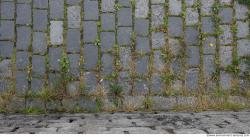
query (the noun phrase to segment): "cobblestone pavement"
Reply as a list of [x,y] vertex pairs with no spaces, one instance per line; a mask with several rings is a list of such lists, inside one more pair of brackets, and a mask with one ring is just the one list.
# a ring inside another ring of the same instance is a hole
[[227,133],[250,133],[250,111],[246,112],[212,112],[190,113],[177,113],[171,112],[149,113],[113,113],[85,114],[63,114],[41,115],[34,116],[28,115],[0,115],[0,133],[91,133],[112,133],[127,134],[139,133],[146,134],[171,133],[171,134],[175,133],[179,134],[186,133],[200,134]]

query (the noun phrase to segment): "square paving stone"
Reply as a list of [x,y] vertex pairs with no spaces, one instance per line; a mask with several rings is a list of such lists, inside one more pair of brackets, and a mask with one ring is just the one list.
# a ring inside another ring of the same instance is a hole
[[30,27],[22,26],[21,27],[17,27],[17,37],[16,48],[19,50],[28,50],[29,46],[30,46],[31,38],[31,29]]
[[103,32],[104,31],[108,31],[115,30],[115,15],[111,13],[104,13],[101,15],[102,27]]
[[10,81],[8,80],[0,80],[0,93],[2,93],[7,92],[7,91],[10,87],[10,83],[9,85]]
[[84,3],[84,20],[98,20],[99,13],[97,12],[99,12],[98,5],[98,1],[85,0]]
[[190,7],[194,5],[197,1],[198,0],[185,0],[186,6]]
[[32,75],[36,75],[41,76],[45,75],[46,70],[45,63],[45,56],[35,55],[33,55],[32,58]]
[[16,74],[16,80],[15,78],[16,82],[16,94],[19,95],[24,95],[25,93],[28,89],[28,83],[27,79],[28,75],[26,72],[21,71],[17,71]]
[[120,60],[121,64],[124,69],[128,69],[131,61],[131,52],[129,47],[120,47]]
[[165,37],[163,32],[153,32],[152,35],[152,48],[160,48],[165,46]]
[[31,24],[32,17],[31,16],[31,5],[27,4],[17,4],[16,7],[17,8],[16,11],[17,16],[16,19],[16,24],[23,24],[21,25]]
[[63,44],[63,22],[61,21],[51,21],[50,24],[50,41],[52,45],[58,45]]
[[135,93],[138,95],[144,95],[148,93],[149,89],[149,82],[144,80],[138,79],[135,83]]
[[148,37],[137,37],[136,40],[136,51],[140,53],[146,53],[150,52],[149,39]]
[[73,77],[78,78],[80,75],[80,68],[79,64],[80,58],[80,54],[68,54],[68,56],[70,64],[70,73],[72,76]]
[[212,9],[213,5],[215,2],[215,0],[208,0],[210,1],[206,0],[201,0],[201,13],[204,15],[211,15],[212,13]]
[[152,81],[151,90],[152,92],[158,94],[156,93],[161,93],[161,91],[162,91],[164,87],[164,83],[163,83],[160,75],[155,73],[153,73],[151,83]]
[[199,14],[197,9],[193,8],[187,8],[186,11],[186,25],[194,25],[198,23],[199,19]]
[[67,0],[66,3],[70,5],[76,5],[80,3],[82,1],[80,0]]
[[214,23],[212,17],[202,17],[202,32],[210,34],[214,33],[215,29],[214,27]]
[[164,67],[164,63],[162,59],[162,55],[161,51],[155,51],[154,54],[154,66],[155,70],[159,70],[159,71],[163,69]]
[[46,31],[47,29],[48,22],[47,17],[47,10],[33,10],[33,29],[35,30],[42,31]]
[[48,8],[48,0],[33,0],[33,4],[34,8]]
[[199,87],[199,70],[195,68],[187,70],[186,79],[186,87],[188,91],[197,91],[197,90]]
[[113,46],[114,48],[115,42],[115,33],[113,32],[102,32],[101,35],[101,47],[102,51],[105,51],[112,50]]
[[80,30],[78,29],[68,29],[67,32],[67,51],[73,53],[80,53],[81,43],[81,37]]
[[115,7],[115,0],[106,0],[102,1],[101,8],[102,6],[102,12],[114,12],[115,10],[114,5]]
[[117,17],[118,15],[118,26],[132,26],[132,9],[130,8],[122,8],[118,11],[117,15],[118,13]]
[[84,68],[88,70],[90,69],[94,69],[97,65],[98,61],[98,47],[94,45],[90,44],[86,44],[85,46],[84,44]]
[[14,44],[13,42],[5,41],[0,41],[0,57],[3,58],[10,58],[12,56]]
[[152,13],[152,26],[154,27],[158,27],[164,23],[164,12],[165,14],[164,7],[161,5],[151,5]]
[[181,17],[169,17],[168,20],[168,32],[169,36],[174,37],[180,37],[182,35],[183,31],[183,22]]
[[0,62],[0,77],[4,79],[9,77],[9,79],[12,75],[12,63],[10,59],[5,59],[1,61]]
[[182,11],[182,1],[180,0],[170,0],[169,3],[169,14],[172,15],[180,15]]
[[149,20],[145,19],[137,18],[135,20],[135,24],[134,28],[135,26],[135,31],[137,35],[142,36],[147,36],[149,32]]
[[46,53],[47,49],[47,40],[46,33],[40,32],[33,32],[33,38],[32,45],[33,53],[38,54],[44,55]]
[[59,63],[62,56],[62,48],[58,47],[60,48],[51,48],[53,47],[49,48],[49,55],[48,53],[49,57],[49,66],[50,70],[54,70],[58,71],[60,70],[60,66]]
[[34,92],[39,92],[44,86],[44,80],[43,80],[36,78],[32,78],[31,83],[31,91]]
[[148,15],[149,9],[149,5],[148,7],[149,0],[137,0],[136,2],[135,17],[138,18],[146,18]]
[[118,30],[118,44],[121,45],[129,45],[131,41],[132,28],[130,27],[119,27]]
[[182,67],[182,63],[181,59],[177,58],[174,58],[171,63],[171,67],[170,65],[171,70],[175,75],[180,76],[182,73],[183,68]]
[[185,33],[185,43],[188,45],[198,45],[199,41],[199,33],[197,28],[195,27],[187,27]]
[[216,71],[215,56],[213,55],[204,55],[203,58],[203,65],[205,77],[206,79],[210,80],[210,79],[212,76]]
[[84,75],[85,84],[86,90],[87,92],[92,93],[96,91],[96,87],[97,81],[96,74],[92,72],[85,72]]
[[235,8],[235,17],[238,19],[247,19],[248,17],[248,9],[246,5],[240,4],[237,2],[236,1]]
[[0,40],[13,40],[14,38],[14,21],[1,20],[0,31]]
[[237,24],[237,35],[235,35],[239,38],[244,38],[248,36],[249,34],[249,29],[250,31],[249,26],[249,22],[247,22],[237,21],[236,26]]
[[50,19],[58,20],[59,19],[63,19],[64,17],[64,0],[49,0],[50,17]]
[[182,47],[179,40],[178,39],[174,39],[170,38],[168,41],[169,45],[169,47],[171,51],[173,54],[174,55],[176,56],[179,55],[182,48]]
[[130,0],[118,0],[118,4],[120,4],[122,6],[130,7],[131,5]]
[[143,56],[145,57],[138,57],[136,63],[136,72],[141,75],[146,75],[148,71],[148,69],[149,57],[147,56]]
[[17,69],[26,69],[29,63],[29,56],[28,52],[27,52],[20,51],[16,52],[16,65]]
[[232,82],[233,78],[231,74],[224,71],[221,71],[220,74],[220,83],[219,81],[221,89],[223,90],[227,90],[231,89],[232,85]]
[[250,56],[250,40],[246,39],[241,39],[243,40],[238,40],[237,43],[237,53],[239,57],[248,56]]
[[83,37],[84,42],[95,42],[97,38],[97,26],[96,22],[92,21],[85,21],[83,25],[83,29],[84,33],[83,36],[84,38]]
[[200,54],[199,47],[195,46],[188,46],[187,49],[187,55],[188,57],[187,62],[190,67],[198,67],[200,63],[200,56],[199,52]]
[[220,66],[223,67],[227,67],[227,66],[232,64],[232,53],[233,47],[231,46],[220,46],[220,64],[221,62]]
[[71,6],[67,8],[68,24],[68,28],[80,28],[81,14],[80,16],[81,8],[80,6]]
[[233,9],[231,8],[221,8],[219,11],[219,15],[221,19],[221,23],[231,23],[232,22],[233,14]]
[[216,38],[211,36],[207,37],[204,41],[203,46],[203,53],[206,54],[215,54],[216,50]]
[[106,75],[109,74],[111,74],[113,71],[113,57],[109,54],[103,54],[102,57],[102,73]]
[[222,25],[220,26],[222,33],[219,37],[220,41],[220,44],[223,45],[231,44],[232,42],[233,34],[232,36],[231,27],[228,25]]
[[14,2],[1,2],[1,3],[0,7],[1,5],[1,9],[0,16],[1,14],[1,19],[14,19],[15,11],[15,6]]

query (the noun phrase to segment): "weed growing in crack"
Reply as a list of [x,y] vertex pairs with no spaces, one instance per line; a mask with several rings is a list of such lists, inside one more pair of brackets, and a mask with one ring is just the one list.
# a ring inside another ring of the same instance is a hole
[[114,83],[110,84],[109,87],[110,91],[109,91],[111,96],[113,100],[114,105],[117,107],[119,107],[123,105],[124,95],[123,91],[123,87],[121,85]]

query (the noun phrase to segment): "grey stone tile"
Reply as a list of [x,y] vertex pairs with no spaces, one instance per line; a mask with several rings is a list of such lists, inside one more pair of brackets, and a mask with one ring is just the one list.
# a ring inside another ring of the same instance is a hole
[[17,39],[16,48],[19,50],[28,50],[29,46],[31,42],[31,29],[32,28],[23,26],[21,27],[17,27]]
[[200,63],[200,56],[199,51],[200,53],[199,48],[200,47],[194,46],[188,46],[187,49],[187,53],[188,59],[187,57],[187,62],[190,67],[198,67]]
[[224,23],[231,23],[232,22],[233,14],[233,9],[231,8],[221,8],[219,11],[219,15],[221,19],[221,22]]
[[0,57],[3,58],[10,58],[12,56],[14,44],[13,42],[5,41],[0,41]]
[[1,10],[0,15],[1,13],[1,19],[14,19],[15,11],[15,6],[14,2],[1,2]]
[[169,3],[169,14],[172,15],[180,15],[182,11],[182,1],[180,0],[170,0]]
[[101,2],[103,3],[101,4],[102,8],[102,12],[113,12],[116,10],[114,8],[115,4],[115,0],[106,0]]
[[197,28],[195,27],[187,27],[185,33],[185,39],[184,37],[185,41],[185,44],[188,45],[198,45],[199,41],[199,33]]
[[28,75],[26,72],[18,71],[16,73],[16,80],[15,78],[16,82],[16,94],[19,95],[24,95],[25,93],[28,89],[28,83],[27,79]]
[[80,6],[71,6],[67,8],[68,23],[68,27],[71,28],[80,28],[81,14],[80,16],[81,8]]
[[92,21],[85,21],[83,25],[83,32],[84,30],[83,38],[85,42],[95,42],[97,38],[97,26],[96,22]]
[[16,52],[16,65],[17,69],[26,69],[29,63],[29,57],[28,52],[18,51],[20,52]]
[[14,21],[9,21],[3,20],[2,22],[1,20],[0,33],[0,40],[13,40],[14,38],[14,34],[15,36],[14,31]]
[[152,22],[152,27],[158,27],[164,23],[164,12],[165,14],[164,9],[164,7],[160,5],[151,5],[152,13],[152,19],[151,24]]
[[47,13],[48,15],[47,10],[33,10],[33,29],[35,30],[42,31],[46,31],[47,29],[48,22],[47,15]]
[[134,28],[135,26],[135,31],[137,35],[142,36],[148,36],[149,32],[149,20],[145,19],[136,18],[135,20],[135,24]]
[[102,57],[102,73],[105,75],[111,74],[113,71],[113,57],[109,54],[103,54]]
[[33,0],[33,4],[34,8],[48,8],[48,0]]
[[183,21],[181,17],[169,17],[168,20],[168,32],[169,36],[174,37],[180,37],[182,35],[183,31]]
[[199,19],[199,14],[197,9],[193,8],[187,8],[186,11],[186,25],[194,25],[198,23]]
[[132,9],[130,8],[122,8],[118,11],[117,15],[118,13],[117,17],[118,15],[118,26],[132,26]]
[[137,37],[136,40],[136,51],[140,53],[146,53],[150,52],[149,39],[148,37]]
[[48,53],[49,57],[49,68],[50,70],[54,70],[59,71],[60,69],[60,60],[62,56],[62,48],[58,47],[60,48],[51,48],[53,47],[49,48],[49,55]]
[[118,44],[121,45],[129,45],[131,41],[132,28],[130,27],[119,27],[118,30]]
[[84,77],[86,89],[87,92],[92,93],[96,91],[97,78],[96,77],[95,73],[91,72],[85,72],[84,75]]
[[203,53],[206,54],[215,54],[216,50],[216,38],[211,36],[207,37],[204,41],[203,46]]
[[220,74],[220,86],[222,90],[227,90],[231,89],[232,85],[232,75],[228,73],[224,72],[226,71],[221,71]]
[[137,0],[136,2],[135,17],[140,18],[145,18],[148,16],[149,8],[149,4],[148,6],[149,0]]
[[51,21],[50,24],[50,41],[52,45],[59,45],[63,44],[63,22],[61,21]]
[[98,20],[98,1],[94,1],[86,0],[84,2],[84,20]]
[[68,29],[67,34],[67,51],[73,53],[80,53],[81,43],[81,37],[80,30],[78,29]]
[[249,29],[250,31],[249,27],[249,23],[247,22],[238,21],[236,22],[237,28],[237,32],[236,36],[239,38],[244,38],[248,36],[249,36]]
[[194,92],[198,90],[199,86],[199,70],[194,68],[195,69],[191,69],[187,70],[186,83],[186,89],[189,91],[194,91]]
[[115,15],[111,13],[103,13],[101,16],[102,26],[102,30],[105,31],[115,30]]
[[148,69],[149,57],[147,56],[143,56],[145,57],[138,57],[136,63],[136,72],[141,75],[146,75],[148,73]]
[[221,25],[220,27],[222,31],[222,33],[219,37],[220,39],[220,44],[223,45],[231,44],[232,42],[232,37],[233,37],[230,26],[228,25]]
[[152,35],[152,48],[161,48],[165,46],[165,37],[164,33],[160,32],[153,32]]
[[47,49],[47,40],[46,33],[40,32],[33,32],[33,35],[32,48],[33,53],[38,54],[44,55],[46,53]]
[[246,39],[241,39],[243,40],[238,40],[237,43],[237,53],[239,57],[245,56],[249,56],[250,54],[250,40]]
[[17,4],[16,7],[17,8],[16,11],[17,16],[16,19],[16,23],[19,24],[25,25],[27,24],[31,24],[32,19],[30,18],[32,18],[31,15],[31,5],[27,4]]
[[98,50],[97,46],[92,45],[90,44],[86,44],[88,45],[84,45],[84,68],[88,70],[90,69],[94,69],[97,65],[98,61]]
[[102,32],[101,35],[101,47],[102,51],[105,51],[112,50],[113,46],[114,48],[115,42],[115,33],[113,32]]
[[43,56],[37,55],[33,55],[32,58],[32,75],[37,76],[35,75],[40,76],[44,76],[46,71],[45,62],[45,57]]
[[231,46],[220,46],[220,66],[223,67],[228,67],[226,66],[231,65],[232,61],[232,53],[233,47]]
[[49,0],[50,17],[50,19],[59,20],[64,19],[64,0]]
[[212,17],[202,17],[202,32],[210,34],[214,33],[215,29],[214,27],[214,23]]

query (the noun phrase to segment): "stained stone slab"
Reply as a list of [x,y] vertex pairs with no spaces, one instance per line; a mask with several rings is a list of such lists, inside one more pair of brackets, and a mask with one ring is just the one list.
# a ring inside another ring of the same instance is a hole
[[87,92],[91,93],[95,92],[96,88],[97,79],[95,74],[92,72],[85,72],[84,75],[85,84],[86,90]]
[[225,67],[229,65],[231,65],[232,61],[232,53],[233,47],[231,46],[221,46],[220,49],[220,65],[221,67]]
[[11,72],[12,67],[11,69],[12,66],[11,61],[10,59],[6,59],[2,61],[0,61],[0,77],[3,78],[7,78],[12,76],[12,70]]
[[102,30],[105,31],[115,30],[115,15],[111,13],[103,13],[101,16],[102,26]]
[[180,80],[174,80],[171,84],[171,89],[177,91],[181,91],[183,88],[182,84],[183,85],[182,83],[184,83]]
[[145,57],[141,57],[137,58],[136,63],[136,72],[139,74],[144,75],[142,74],[147,74],[148,70],[148,66],[149,58],[148,56],[143,56]]
[[188,91],[196,91],[199,87],[199,70],[197,69],[190,69],[187,71],[186,82],[186,87]]
[[185,0],[186,5],[189,7],[193,6],[197,1],[198,0]]
[[42,31],[46,31],[47,29],[48,22],[47,18],[47,14],[48,14],[47,10],[33,10],[33,29],[35,30]]
[[206,79],[210,79],[215,72],[216,70],[215,60],[215,56],[213,55],[204,55],[203,58],[203,65],[205,77]]
[[115,0],[104,0],[106,1],[102,1],[102,12],[113,12],[116,10],[114,8],[115,4]]
[[150,52],[149,39],[148,37],[137,37],[136,42],[136,51],[140,53],[145,53]]
[[137,93],[137,95],[143,95],[148,93],[149,89],[149,85],[148,81],[143,80],[139,79],[135,82],[135,93]]
[[10,87],[9,81],[7,80],[0,80],[0,93],[6,92]]
[[118,0],[118,4],[120,4],[122,6],[130,7],[131,5],[130,0]]
[[131,41],[132,28],[130,27],[119,27],[118,30],[118,44],[121,45],[129,45]]
[[97,38],[97,26],[96,22],[92,21],[85,21],[83,24],[83,29],[84,31],[83,38],[85,42],[95,42]]
[[10,58],[12,56],[14,44],[13,42],[5,41],[0,41],[0,57],[5,58]]
[[203,47],[203,53],[206,54],[215,54],[216,50],[216,38],[211,36],[207,37],[204,41],[203,45],[204,49]]
[[162,70],[164,67],[164,63],[162,59],[162,55],[161,51],[155,51],[154,54],[154,68],[157,70]]
[[102,59],[102,64],[103,68],[102,72],[105,74],[111,74],[113,70],[113,57],[109,54],[103,54]]
[[170,38],[168,41],[169,44],[168,44],[172,54],[176,56],[179,55],[182,48],[179,40],[177,39]]
[[30,18],[32,18],[31,15],[31,5],[27,4],[17,4],[16,7],[17,8],[16,11],[17,16],[16,19],[16,23],[19,24],[25,25],[27,24],[31,24],[32,19]]
[[102,32],[101,35],[101,47],[102,51],[105,51],[112,50],[113,46],[114,48],[115,42],[115,33],[113,32]]
[[85,0],[84,3],[84,20],[98,20],[98,1]]
[[32,57],[32,72],[34,75],[38,74],[40,76],[45,75],[46,70],[45,67],[46,69],[45,64],[45,58],[44,56],[34,55]]
[[132,9],[130,8],[122,8],[118,11],[117,15],[118,13],[117,17],[118,15],[118,26],[132,26]]
[[68,23],[68,27],[71,28],[80,28],[81,14],[80,16],[81,8],[80,6],[71,6],[67,8]]
[[172,15],[180,15],[182,11],[182,1],[180,0],[170,0],[169,3],[169,14]]
[[36,8],[48,8],[48,0],[33,0],[33,6]]
[[198,67],[200,63],[200,56],[199,51],[200,53],[199,48],[200,47],[194,46],[188,46],[187,49],[187,54],[188,58],[187,61],[188,65],[194,67]]
[[202,32],[210,34],[214,33],[215,29],[214,27],[214,23],[212,17],[202,17],[201,21],[202,19]]
[[46,33],[40,32],[33,32],[33,38],[32,45],[33,53],[38,54],[44,55],[47,51],[47,40]]
[[183,22],[181,17],[168,17],[168,32],[169,36],[174,37],[180,37],[182,35],[183,31]]
[[13,40],[14,38],[14,21],[1,20],[0,31],[0,40]]
[[80,30],[78,29],[68,29],[67,34],[67,39],[66,37],[67,45],[67,51],[73,53],[80,53],[81,43],[81,37]]
[[237,3],[239,2],[234,2],[236,3],[235,6],[235,17],[238,19],[244,19],[248,18],[248,10],[247,6],[246,6],[242,4]]
[[59,63],[62,56],[62,48],[58,47],[60,48],[51,48],[53,47],[49,48],[49,55],[48,53],[49,57],[49,68],[52,70],[56,70],[57,72],[60,68],[60,67]]
[[78,81],[74,81],[69,83],[68,82],[67,88],[67,92],[71,95],[77,95],[79,91],[80,82]]
[[249,34],[249,23],[247,22],[238,21],[236,22],[237,28],[237,32],[236,36],[239,38],[244,38],[248,36]]
[[238,56],[242,57],[243,56],[249,56],[250,54],[250,40],[246,39],[241,39],[243,40],[238,40],[237,43],[237,52]]
[[149,9],[149,5],[148,7],[149,0],[137,0],[136,2],[135,17],[140,18],[146,18],[148,15]]
[[219,15],[221,19],[221,23],[231,23],[232,22],[233,14],[233,9],[231,8],[221,8],[219,11]]
[[50,24],[50,41],[52,45],[59,45],[63,43],[63,22],[61,21],[51,21]]
[[31,90],[34,92],[39,92],[44,86],[44,81],[40,79],[34,78],[32,78],[31,83]]
[[52,19],[59,20],[64,19],[64,0],[49,0],[49,5],[50,15],[50,19]]
[[69,63],[70,67],[70,73],[72,77],[77,78],[80,76],[80,68],[79,64],[80,58],[80,54],[68,54],[69,61],[70,65]]
[[233,38],[231,30],[229,25],[222,25],[220,26],[222,33],[219,37],[220,39],[220,44],[222,45],[226,45],[232,43],[232,36]]
[[124,69],[128,69],[130,65],[131,59],[131,52],[129,47],[121,47],[120,50],[120,60],[121,64]]
[[16,65],[17,69],[26,69],[29,63],[29,57],[28,52],[22,51],[18,51],[20,52],[16,52]]
[[193,25],[198,23],[199,19],[199,17],[198,10],[194,8],[187,8],[186,11],[186,25]]
[[201,0],[201,12],[204,16],[204,14],[207,15],[211,15],[212,13],[212,9],[213,5],[215,2],[215,0],[208,0],[210,1],[206,0]]
[[98,60],[98,50],[97,46],[92,45],[90,44],[86,44],[88,45],[84,45],[84,68],[87,69],[92,69],[96,67]]
[[145,19],[137,18],[135,20],[135,24],[134,28],[135,26],[135,31],[138,36],[148,36],[149,32],[149,20]]
[[30,46],[31,36],[31,29],[30,27],[26,27],[22,26],[23,27],[17,27],[17,39],[16,48],[20,50],[28,50],[29,44]]
[[1,8],[1,9],[0,16],[1,14],[1,19],[14,19],[15,11],[15,7],[14,2],[1,2],[1,6],[0,4]]
[[165,37],[164,33],[160,32],[153,32],[152,35],[152,48],[160,48],[165,46]]
[[164,23],[164,12],[165,14],[164,9],[164,7],[160,5],[151,5],[152,15],[151,14],[152,18],[152,22],[151,23],[153,27],[158,27]]
[[160,94],[164,88],[164,83],[163,83],[160,75],[155,73],[153,73],[151,83],[152,81],[151,88],[152,93],[156,93],[157,95],[157,93]]
[[182,63],[180,59],[176,58],[174,58],[171,63],[170,67],[172,72],[174,73],[172,74],[178,75],[182,74],[182,64],[180,63]]
[[185,41],[185,44],[189,46],[199,45],[198,44],[199,40],[199,33],[197,28],[195,27],[187,27],[185,33],[185,39],[184,37]]
[[19,95],[24,95],[25,93],[28,89],[28,82],[26,78],[28,77],[28,74],[26,72],[18,71],[16,73],[16,80],[15,78],[16,82],[16,94]]
[[220,74],[220,86],[222,90],[229,90],[232,86],[232,75],[229,73],[224,72],[226,71],[221,71]]

